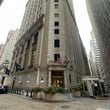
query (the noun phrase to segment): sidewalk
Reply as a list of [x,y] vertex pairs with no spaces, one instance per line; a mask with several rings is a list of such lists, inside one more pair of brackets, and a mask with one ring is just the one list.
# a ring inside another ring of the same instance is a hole
[[98,100],[109,100],[110,98],[108,97],[100,96],[96,96],[95,99]]
[[76,101],[62,102],[57,102],[59,103],[53,102],[55,103],[51,102],[48,102],[37,100],[32,99],[28,97],[23,96],[14,94],[1,94],[0,97],[0,110],[110,110],[110,100],[97,100],[90,98],[86,98],[78,97],[80,98],[73,97],[73,101],[74,100]]

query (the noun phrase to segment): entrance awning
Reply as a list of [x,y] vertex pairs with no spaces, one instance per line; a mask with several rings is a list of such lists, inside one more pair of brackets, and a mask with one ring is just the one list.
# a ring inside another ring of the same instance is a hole
[[82,81],[88,81],[91,80],[89,81],[99,80],[99,78],[94,76],[86,76],[82,78]]

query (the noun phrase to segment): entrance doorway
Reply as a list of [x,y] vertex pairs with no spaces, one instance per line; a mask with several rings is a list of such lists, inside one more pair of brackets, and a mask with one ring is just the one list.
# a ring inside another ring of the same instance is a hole
[[64,88],[64,72],[62,71],[52,71],[51,76],[51,84],[56,86],[60,86]]

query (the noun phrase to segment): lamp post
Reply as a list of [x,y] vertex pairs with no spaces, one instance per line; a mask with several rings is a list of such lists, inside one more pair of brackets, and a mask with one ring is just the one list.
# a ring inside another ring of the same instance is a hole
[[101,96],[105,95],[103,93],[102,85],[101,84],[101,80],[99,78],[99,84],[101,95]]
[[[72,97],[71,94],[69,82],[69,77],[66,72],[66,77],[68,85],[68,89],[69,95],[68,96],[69,98]],[[67,73],[69,69],[68,68],[68,64],[73,62],[72,61],[71,59],[71,61],[67,60],[67,55],[66,57],[65,63],[66,65],[66,71]]]
[[105,95],[103,93],[102,85],[101,84],[101,78],[100,74],[98,74],[99,78],[99,89],[100,87],[101,96]]

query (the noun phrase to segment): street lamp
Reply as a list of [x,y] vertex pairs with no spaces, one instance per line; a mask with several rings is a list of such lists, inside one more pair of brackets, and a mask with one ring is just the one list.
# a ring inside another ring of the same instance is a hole
[[102,85],[101,82],[101,78],[100,74],[98,74],[99,78],[99,86],[101,94],[102,97],[103,95]]

